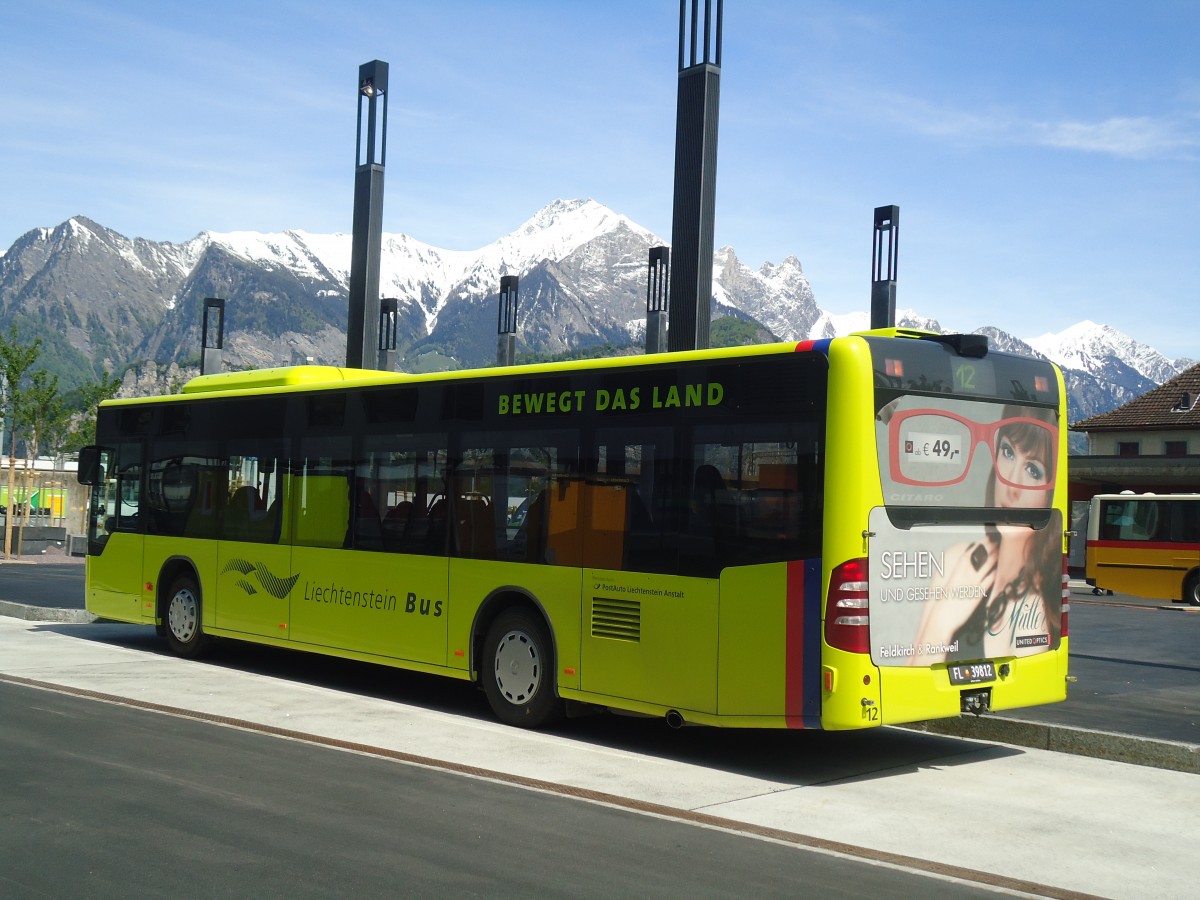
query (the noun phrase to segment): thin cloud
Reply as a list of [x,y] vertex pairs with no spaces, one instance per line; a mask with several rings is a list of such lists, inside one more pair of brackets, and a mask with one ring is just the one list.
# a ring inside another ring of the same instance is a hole
[[1191,157],[1198,145],[1197,137],[1182,132],[1177,123],[1143,116],[1139,117],[1115,117],[1096,123],[1070,121],[1036,126],[1032,131],[1041,144],[1064,149],[1103,154],[1132,159]]
[[923,99],[890,92],[881,92],[870,96],[841,97],[837,104],[826,107],[826,111],[870,110],[873,126],[882,118],[892,126],[916,134],[967,145],[1016,145],[1039,146],[1132,159],[1191,159],[1200,147],[1200,131],[1196,130],[1196,116],[1115,116],[1095,122],[1073,119],[1057,121],[1040,121],[999,108],[968,111],[938,105]]

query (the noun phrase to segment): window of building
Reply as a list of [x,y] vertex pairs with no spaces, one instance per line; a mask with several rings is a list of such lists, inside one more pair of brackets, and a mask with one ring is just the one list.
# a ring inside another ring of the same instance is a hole
[[1140,455],[1139,442],[1133,441],[1120,441],[1118,444],[1118,455],[1121,457],[1136,457]]
[[1181,457],[1187,455],[1187,440],[1168,440],[1164,442],[1164,455],[1170,457]]

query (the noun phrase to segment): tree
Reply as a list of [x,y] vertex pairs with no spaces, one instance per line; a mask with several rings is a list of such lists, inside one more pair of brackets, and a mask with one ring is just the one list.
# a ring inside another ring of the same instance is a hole
[[21,424],[27,458],[36,458],[44,445],[57,450],[65,433],[69,415],[58,389],[58,376],[49,374],[46,370],[38,370],[32,374],[29,385],[24,391],[25,418]]
[[[29,386],[23,390],[24,395],[22,403],[26,413],[23,421],[14,422],[13,442],[15,446],[18,435],[23,439],[27,466],[25,474],[26,482],[24,497],[32,498],[36,480],[35,462],[43,448],[49,448],[55,455],[61,446],[68,427],[70,415],[58,390],[58,376],[39,369],[32,374]],[[31,513],[32,502],[26,502],[22,519],[24,524],[28,524]]]
[[23,385],[29,370],[37,360],[41,346],[40,337],[27,344],[21,341],[17,327],[13,323],[7,337],[0,333],[0,388],[3,392],[5,420],[10,434],[8,475],[7,482],[8,490],[6,507],[4,537],[4,558],[11,557],[12,518],[15,498],[14,485],[17,435],[23,421],[29,412],[28,405],[32,400]]
[[100,403],[115,396],[122,384],[122,378],[109,373],[102,373],[99,381],[81,385],[72,395],[72,401],[68,406],[74,411],[69,414],[69,425],[57,446],[52,442],[48,445],[56,453],[65,450],[76,450],[81,447],[95,443],[97,410]]

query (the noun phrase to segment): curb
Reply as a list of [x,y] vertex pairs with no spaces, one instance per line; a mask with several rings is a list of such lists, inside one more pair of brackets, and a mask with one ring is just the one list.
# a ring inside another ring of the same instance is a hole
[[1200,746],[1123,734],[995,717],[972,717],[921,722],[901,727],[928,733],[999,743],[1196,774],[1200,774]]
[[98,617],[82,609],[69,609],[40,607],[8,601],[0,600],[0,615],[23,620],[75,624],[89,624],[99,621]]

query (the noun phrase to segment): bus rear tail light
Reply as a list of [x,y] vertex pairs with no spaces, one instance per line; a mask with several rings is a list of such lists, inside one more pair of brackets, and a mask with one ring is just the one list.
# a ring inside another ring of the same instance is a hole
[[825,640],[830,646],[850,652],[870,653],[869,630],[869,591],[867,558],[859,558],[847,561],[836,567],[831,574],[825,617]]

